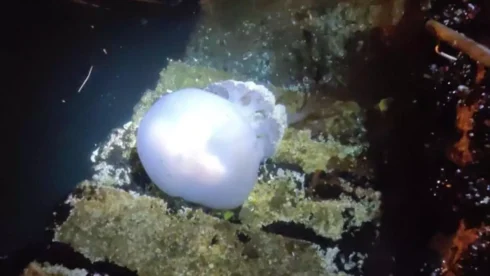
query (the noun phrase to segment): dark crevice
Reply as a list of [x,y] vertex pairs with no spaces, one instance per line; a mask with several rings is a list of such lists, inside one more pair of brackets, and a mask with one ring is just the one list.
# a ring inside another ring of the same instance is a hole
[[262,230],[268,233],[278,234],[279,235],[295,239],[307,241],[319,245],[323,249],[335,246],[335,242],[330,239],[321,236],[315,233],[313,229],[309,228],[304,225],[299,223],[278,221],[262,227],[261,230]]
[[354,253],[359,253],[362,255],[373,252],[375,243],[377,239],[378,230],[376,225],[372,223],[365,223],[359,228],[353,228],[343,233],[341,239],[335,241],[331,239],[316,234],[314,230],[302,224],[290,222],[275,222],[261,228],[263,231],[294,239],[306,241],[320,246],[323,251],[329,248],[339,247],[340,253],[335,257],[334,262],[340,270],[344,270],[355,275],[360,275],[362,274],[358,267],[356,266],[351,269],[345,270],[343,260],[348,260],[351,255],[353,256],[351,261],[359,260],[360,257],[351,254]]
[[251,239],[248,235],[240,231],[236,231],[236,235],[239,241],[243,243],[248,243]]

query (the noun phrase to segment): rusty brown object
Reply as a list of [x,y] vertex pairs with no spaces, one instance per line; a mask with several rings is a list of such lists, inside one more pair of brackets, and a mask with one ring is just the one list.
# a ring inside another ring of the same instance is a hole
[[490,67],[490,49],[465,36],[465,35],[454,30],[432,19],[427,21],[425,25],[427,30],[439,39],[447,43],[451,46],[463,52],[469,56],[476,61],[482,64],[487,67]]
[[487,227],[484,226],[480,229],[476,228],[468,229],[462,219],[457,230],[453,235],[447,236],[439,233],[434,236],[431,241],[430,247],[438,252],[442,257],[444,261],[442,263],[442,275],[449,276],[460,275],[458,269],[457,263],[461,258],[462,254],[468,249],[468,246],[475,242],[479,237],[479,232],[484,231],[488,231]]
[[[460,139],[450,148],[447,155],[450,160],[461,167],[465,166],[468,164],[473,163],[474,157],[471,149],[469,133],[474,128],[474,121],[473,119],[474,115],[478,110],[479,105],[483,104],[483,100],[481,99],[470,104],[467,99],[456,106],[457,115],[456,120],[456,128],[460,131],[461,135]],[[477,86],[481,84],[486,75],[487,71],[484,65],[480,63],[477,67],[474,85],[475,84]]]
[[455,163],[462,167],[466,166],[468,164],[473,162],[473,155],[470,149],[470,144],[469,133],[473,128],[473,118],[474,114],[478,111],[478,106],[481,102],[477,102],[471,105],[460,104],[456,107],[457,109],[456,127],[462,134],[460,140],[453,145],[449,151],[448,158]]
[[486,74],[486,70],[484,66],[482,64],[478,64],[477,68],[477,72],[475,80],[475,84],[480,85],[483,80],[484,79]]

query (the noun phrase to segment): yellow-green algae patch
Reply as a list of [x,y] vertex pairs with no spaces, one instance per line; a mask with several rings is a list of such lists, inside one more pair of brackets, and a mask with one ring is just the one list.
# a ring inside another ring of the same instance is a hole
[[[365,150],[368,146],[367,142],[362,140],[365,130],[363,125],[364,117],[363,111],[357,103],[350,101],[339,101],[325,97],[316,97],[308,100],[314,102],[313,104],[309,103],[309,110],[313,118],[309,118],[293,127],[287,128],[283,138],[279,144],[273,159],[278,162],[283,162],[297,164],[301,166],[307,174],[316,170],[331,170],[327,166],[333,157],[338,162],[346,161],[354,166],[358,158]],[[289,113],[300,112],[304,99],[305,95],[300,92],[277,89],[276,94],[279,102],[285,105]],[[345,137],[344,141],[340,141],[339,137]]]
[[[92,261],[96,261],[105,259],[133,270],[137,271],[138,275],[346,275],[326,272],[337,270],[328,268],[328,264],[334,264],[329,260],[325,260],[325,254],[318,250],[316,246],[309,243],[263,232],[257,229],[232,224],[205,214],[200,210],[185,209],[173,214],[169,213],[165,202],[161,199],[133,194],[112,187],[92,186],[88,181],[80,186],[82,190],[81,197],[71,199],[72,209],[69,218],[55,231],[55,240],[69,244]],[[248,236],[249,241],[239,241],[238,235]]]
[[300,178],[296,173],[280,170],[276,177],[266,180],[261,180],[255,186],[247,201],[243,205],[239,215],[242,223],[258,228],[279,221],[300,223],[314,230],[318,235],[335,240],[340,239],[343,233],[360,226],[364,223],[373,221],[379,217],[380,193],[371,189],[353,188],[347,182],[341,183],[341,188],[348,192],[354,192],[360,200],[355,200],[350,196],[343,194],[338,199],[320,200],[313,200],[306,197],[304,189],[298,189],[294,180]]
[[366,147],[364,144],[356,145],[346,145],[341,143],[330,135],[325,138],[321,136],[317,139],[312,139],[311,130],[307,129],[300,130],[291,128],[287,128],[285,132],[283,139],[280,143],[273,159],[279,162],[285,162],[297,164],[301,166],[305,172],[309,173],[318,170],[325,170],[328,162],[333,156],[341,160],[348,158],[354,162],[355,158],[363,152]]

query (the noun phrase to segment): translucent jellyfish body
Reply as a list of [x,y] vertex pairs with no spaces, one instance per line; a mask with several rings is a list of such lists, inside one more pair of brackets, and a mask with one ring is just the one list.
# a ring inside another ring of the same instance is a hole
[[246,199],[256,183],[260,162],[274,154],[277,144],[282,138],[287,120],[284,106],[275,104],[274,95],[263,86],[250,82],[239,82],[230,80],[210,85],[206,89],[187,88],[167,94],[156,101],[143,118],[139,126],[137,136],[137,152],[145,170],[152,181],[167,194],[211,208],[220,209],[230,209],[240,206]]

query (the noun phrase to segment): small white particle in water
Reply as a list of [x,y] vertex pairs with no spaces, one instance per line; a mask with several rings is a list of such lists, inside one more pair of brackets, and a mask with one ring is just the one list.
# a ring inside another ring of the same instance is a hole
[[252,57],[253,54],[250,52],[248,52],[244,54],[242,59],[245,60],[250,59],[248,58]]
[[92,153],[90,160],[94,163],[97,160],[95,159],[99,154],[100,147],[97,147]]
[[63,98],[61,101],[62,103],[66,103],[66,102]]
[[104,47],[102,50],[104,53],[105,54],[107,55],[108,53],[106,49]]

